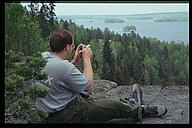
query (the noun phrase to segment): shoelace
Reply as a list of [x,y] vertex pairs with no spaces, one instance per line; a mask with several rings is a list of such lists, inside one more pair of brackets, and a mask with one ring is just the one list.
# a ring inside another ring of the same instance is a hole
[[128,101],[132,104],[137,104],[138,100],[137,96],[137,92],[136,91],[132,93],[131,93],[129,97],[127,99],[127,97],[124,99]]
[[134,91],[131,96],[131,98],[136,99],[134,100],[138,102],[138,100],[137,93],[138,92]]

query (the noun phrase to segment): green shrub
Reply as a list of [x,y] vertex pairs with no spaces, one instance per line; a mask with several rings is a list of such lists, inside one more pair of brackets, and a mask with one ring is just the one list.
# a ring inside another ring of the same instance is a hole
[[5,89],[11,91],[16,91],[18,87],[22,87],[23,85],[24,77],[16,74],[11,74],[13,73],[9,74],[6,78],[5,76]]
[[35,104],[36,100],[37,97],[41,97],[45,96],[48,92],[49,88],[42,84],[35,82],[36,83],[32,82],[37,79],[39,80],[47,77],[43,72],[42,74],[42,70],[46,63],[46,61],[41,58],[41,54],[39,53],[35,55],[30,56],[24,56],[21,53],[12,51],[6,51],[6,56],[5,60],[6,60],[5,66],[6,70],[5,75],[5,111],[6,119],[4,120],[13,120],[11,119],[17,120],[17,118],[21,118],[26,120],[27,122],[31,122],[31,123],[40,121],[44,118],[48,116],[48,113],[42,112],[40,112],[37,108]]

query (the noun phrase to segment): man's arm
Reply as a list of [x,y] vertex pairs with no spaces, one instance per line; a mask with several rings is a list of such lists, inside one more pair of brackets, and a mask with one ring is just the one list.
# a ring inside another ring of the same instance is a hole
[[89,81],[86,89],[84,90],[88,92],[92,91],[93,87],[93,73],[92,69],[91,62],[90,58],[86,58],[88,59],[83,59],[83,73],[88,77]]
[[73,63],[75,66],[82,57],[82,52],[83,44],[79,44],[81,45],[78,45],[77,49],[76,49],[74,57],[72,61],[70,62]]
[[74,64],[74,65],[78,63],[79,59],[82,58],[83,60],[83,72],[88,79],[89,81],[87,85],[87,88],[85,90],[86,92],[90,92],[93,88],[93,74],[92,67],[91,63],[92,51],[90,47],[90,45],[86,45],[80,44],[77,48],[76,53],[75,51],[75,55],[72,61],[70,62]]
[[86,89],[84,90],[88,92],[92,91],[93,87],[93,74],[91,62],[92,51],[90,47],[90,45],[88,45],[84,48],[83,48],[82,52],[83,64],[83,73],[88,77],[89,81]]

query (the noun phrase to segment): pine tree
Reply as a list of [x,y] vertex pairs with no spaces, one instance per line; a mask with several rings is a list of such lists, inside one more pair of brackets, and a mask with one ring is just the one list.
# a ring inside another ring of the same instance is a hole
[[28,12],[29,16],[30,14],[32,18],[35,19],[36,19],[39,13],[39,4],[36,2],[31,1],[29,5],[28,6],[30,10]]
[[65,30],[69,30],[68,25],[67,19],[66,21],[65,19],[63,26],[64,31]]
[[45,61],[41,57],[40,52],[46,50],[46,45],[41,36],[39,27],[38,22],[29,15],[27,15],[27,11],[23,8],[21,4],[17,3],[9,3],[5,5],[5,45],[6,43],[5,52],[5,122],[8,122],[12,120],[24,119],[28,122],[37,122],[46,116],[46,114],[38,111],[35,107],[35,101],[37,97],[48,92],[46,88],[37,87],[29,81],[33,79],[42,79],[46,77],[45,74],[42,74],[42,69],[45,65]]
[[104,35],[104,43],[102,52],[103,56],[103,64],[102,71],[103,71],[102,75],[104,79],[112,80],[114,75],[113,76],[114,64],[114,58],[112,54],[112,51],[110,47],[109,38],[109,29],[107,28],[105,28]]

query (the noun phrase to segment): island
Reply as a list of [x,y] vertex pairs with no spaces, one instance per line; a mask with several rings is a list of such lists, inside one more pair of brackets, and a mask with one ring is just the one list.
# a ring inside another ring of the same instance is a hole
[[136,27],[132,25],[126,25],[128,26],[124,26],[122,29],[123,33],[124,32],[136,31]]
[[186,17],[182,18],[163,18],[154,20],[154,22],[188,22],[188,18],[184,18]]
[[115,18],[110,18],[112,19],[107,19],[103,22],[108,23],[124,23],[125,21],[121,19]]

